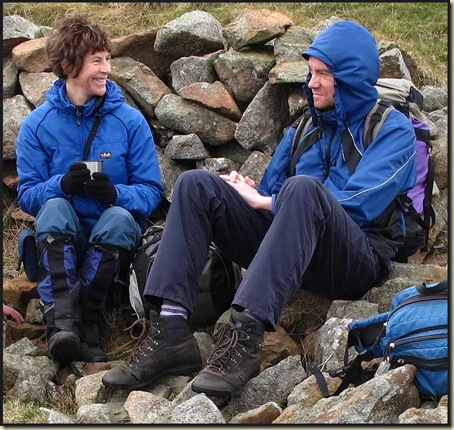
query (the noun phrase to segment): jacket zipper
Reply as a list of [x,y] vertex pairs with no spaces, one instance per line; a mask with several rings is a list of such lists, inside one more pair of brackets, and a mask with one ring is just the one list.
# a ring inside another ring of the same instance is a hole
[[82,111],[78,108],[76,108],[77,124],[79,126],[81,125],[81,121]]

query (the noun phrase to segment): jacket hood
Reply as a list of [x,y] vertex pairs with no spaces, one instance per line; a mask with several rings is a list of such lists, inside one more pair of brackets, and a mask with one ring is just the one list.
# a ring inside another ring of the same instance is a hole
[[[341,130],[357,120],[364,118],[376,102],[378,94],[374,86],[379,78],[380,66],[378,51],[374,36],[365,28],[347,19],[334,24],[318,36],[302,55],[307,60],[312,56],[324,62],[330,68],[335,80],[335,107],[338,124]],[[311,90],[307,87],[311,77],[310,72],[306,82],[305,89],[314,120],[316,116]]]
[[[75,107],[69,100],[66,93],[65,79],[58,79],[53,86],[46,94],[47,99],[49,103],[57,108],[64,115],[75,111]],[[123,94],[118,87],[113,81],[107,80],[106,85],[106,95],[104,103],[100,110],[100,114],[104,115],[121,105],[125,98]],[[96,107],[96,97],[94,97],[85,104],[82,113],[83,116],[91,116]]]

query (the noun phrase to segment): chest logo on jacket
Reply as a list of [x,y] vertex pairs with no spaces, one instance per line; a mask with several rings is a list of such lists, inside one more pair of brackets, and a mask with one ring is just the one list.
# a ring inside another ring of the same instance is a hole
[[103,152],[101,153],[100,154],[100,159],[111,159],[112,157],[112,156],[111,152]]

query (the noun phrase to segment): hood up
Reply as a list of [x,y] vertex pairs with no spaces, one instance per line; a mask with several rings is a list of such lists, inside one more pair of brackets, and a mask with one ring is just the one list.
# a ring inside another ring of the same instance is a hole
[[[302,53],[303,57],[307,60],[312,56],[324,62],[330,68],[335,80],[335,107],[338,126],[341,131],[356,121],[365,117],[375,104],[377,97],[377,91],[374,87],[379,77],[380,71],[380,64],[377,46],[374,38],[367,29],[349,20],[344,20],[335,23],[317,37],[307,50]],[[311,76],[309,72],[305,88],[313,118],[316,124],[316,113],[313,103],[312,93],[308,86]]]

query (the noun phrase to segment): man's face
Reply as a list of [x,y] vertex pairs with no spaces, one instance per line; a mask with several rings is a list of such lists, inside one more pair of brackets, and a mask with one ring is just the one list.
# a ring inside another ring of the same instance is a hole
[[87,53],[84,57],[82,66],[76,78],[68,76],[67,81],[71,88],[73,93],[77,94],[77,99],[85,104],[87,102],[94,96],[101,96],[105,94],[106,90],[106,80],[111,71],[111,67],[110,63],[111,55],[108,51],[100,51],[95,53]]
[[326,64],[317,58],[311,56],[308,61],[309,69],[312,76],[309,83],[309,87],[313,94],[314,104],[317,109],[322,111],[329,110],[334,108],[334,103],[335,83],[333,75]]

